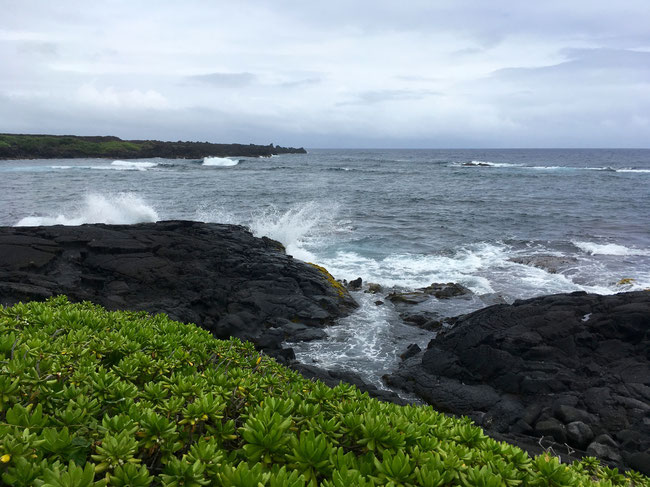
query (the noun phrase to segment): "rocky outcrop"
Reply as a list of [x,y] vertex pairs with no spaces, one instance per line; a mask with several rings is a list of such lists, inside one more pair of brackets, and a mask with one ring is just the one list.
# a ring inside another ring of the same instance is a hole
[[528,256],[515,257],[508,259],[512,262],[533,267],[536,267],[545,270],[550,273],[556,274],[576,265],[578,261],[576,258],[564,256],[544,255],[532,255]]
[[[64,293],[73,301],[89,300],[111,309],[142,310],[153,313],[165,313],[174,319],[198,324],[220,338],[233,336],[252,341],[259,347],[272,353],[280,353],[281,344],[286,338],[294,341],[322,336],[321,328],[355,308],[356,304],[344,288],[324,270],[294,259],[286,254],[280,243],[267,238],[255,238],[245,227],[184,221],[170,221],[132,225],[111,225],[97,224],[74,227],[0,227],[0,304],[10,305],[21,300],[38,300]],[[281,355],[291,358],[290,352]]]
[[449,282],[450,283],[433,283],[427,287],[405,292],[391,292],[386,296],[392,303],[396,312],[405,323],[430,331],[435,331],[439,329],[448,319],[438,312],[430,309],[423,309],[418,305],[422,305],[433,300],[440,300],[463,299],[471,298],[474,294],[471,290],[461,284]]
[[426,350],[402,362],[398,371],[386,378],[388,384],[415,393],[437,409],[459,415],[470,415],[490,433],[534,451],[541,437],[544,446],[555,445],[556,452],[596,455],[613,464],[632,468],[650,474],[650,292],[632,292],[608,296],[578,293],[549,296],[516,302],[512,305],[497,305],[457,318],[454,326],[430,342]]

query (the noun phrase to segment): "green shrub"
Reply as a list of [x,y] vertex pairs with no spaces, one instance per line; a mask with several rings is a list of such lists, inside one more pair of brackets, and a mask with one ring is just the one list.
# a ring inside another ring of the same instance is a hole
[[648,479],[636,472],[618,473],[589,458],[569,466],[546,454],[532,459],[519,448],[492,440],[466,418],[453,419],[426,407],[382,404],[345,383],[333,388],[305,379],[236,339],[221,342],[194,325],[174,322],[163,315],[150,316],[142,312],[109,312],[90,303],[70,304],[64,296],[41,303],[20,304],[0,310],[0,477],[5,486],[198,486],[209,485],[286,487],[409,486],[519,486],[648,485]]

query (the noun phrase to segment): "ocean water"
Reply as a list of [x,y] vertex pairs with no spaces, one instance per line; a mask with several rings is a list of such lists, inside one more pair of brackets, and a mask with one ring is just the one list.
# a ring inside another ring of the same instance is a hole
[[[650,150],[310,150],[307,155],[290,154],[261,159],[212,157],[201,160],[148,159],[123,161],[99,159],[0,161],[0,225],[75,225],[88,222],[129,223],[175,218],[248,225],[256,235],[277,239],[297,258],[326,266],[336,278],[378,283],[386,289],[413,289],[437,282],[457,282],[473,290],[473,296],[444,301],[433,299],[417,308],[444,317],[466,313],[493,303],[575,290],[609,293],[650,288]],[[408,343],[426,344],[433,335],[403,323],[389,301],[377,307],[379,296],[355,292],[361,309],[328,330],[327,340],[294,345],[299,359],[325,367],[349,367],[381,387],[380,376],[393,368]],[[563,258],[554,268],[546,269],[531,265],[536,255]]]

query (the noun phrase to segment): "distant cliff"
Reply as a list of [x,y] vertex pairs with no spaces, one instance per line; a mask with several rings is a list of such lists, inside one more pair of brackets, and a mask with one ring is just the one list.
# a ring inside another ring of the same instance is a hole
[[0,159],[101,158],[116,158],[125,159],[158,157],[165,158],[200,158],[208,156],[229,156],[262,157],[286,153],[306,153],[305,148],[288,148],[272,145],[217,144],[205,142],[168,142],[152,140],[125,140],[112,136],[75,136],[0,134]]

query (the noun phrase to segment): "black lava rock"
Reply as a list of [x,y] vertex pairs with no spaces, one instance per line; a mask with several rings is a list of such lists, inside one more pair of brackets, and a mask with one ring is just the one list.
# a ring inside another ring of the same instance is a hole
[[[608,296],[577,293],[548,296],[516,302],[512,305],[495,305],[452,320],[454,327],[430,342],[426,352],[400,363],[398,371],[386,379],[390,385],[415,393],[438,409],[455,414],[477,417],[488,431],[527,448],[535,437],[548,436],[581,452],[588,451],[617,466],[636,468],[650,475],[644,459],[650,448],[650,356],[650,292],[631,292]],[[602,438],[618,438],[620,448]]]
[[175,320],[195,323],[222,339],[233,336],[252,341],[259,347],[288,359],[293,352],[280,350],[283,340],[315,339],[325,335],[320,329],[354,309],[357,305],[344,288],[336,283],[324,270],[287,256],[279,243],[267,238],[255,238],[245,227],[184,221],[168,221],[131,225],[85,225],[74,227],[0,227],[0,304],[10,305],[22,300],[41,300],[53,295],[66,294],[73,301],[89,300],[111,309],[142,310],[153,313],[165,313]]

